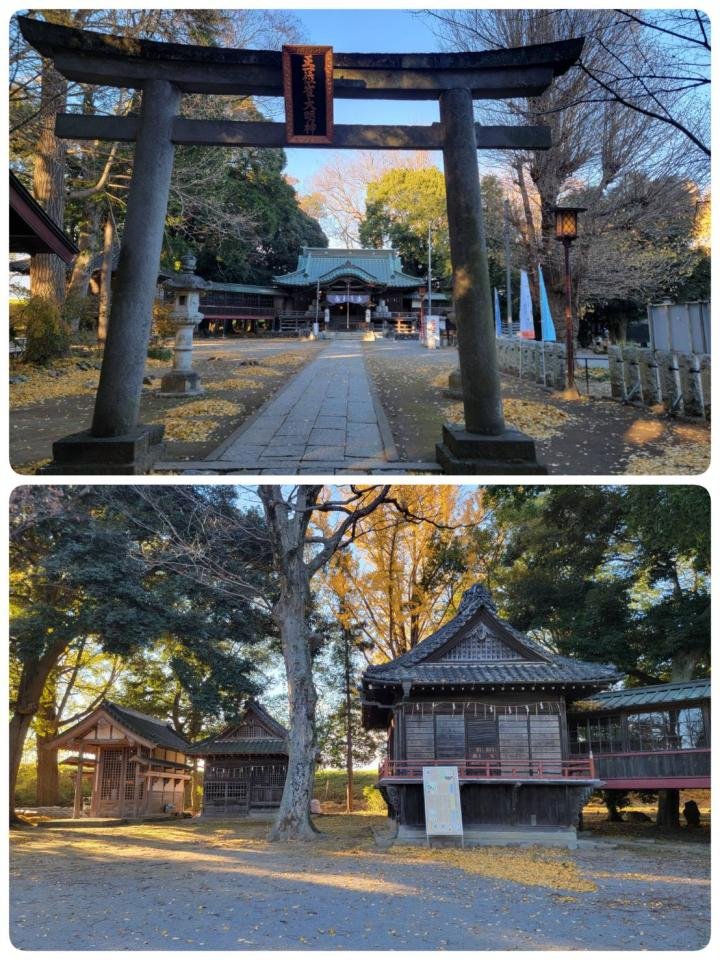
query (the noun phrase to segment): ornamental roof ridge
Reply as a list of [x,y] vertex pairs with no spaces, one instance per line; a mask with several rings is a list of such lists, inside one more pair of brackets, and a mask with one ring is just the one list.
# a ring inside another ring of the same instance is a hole
[[[455,617],[404,654],[384,664],[370,665],[363,675],[369,681],[386,679],[392,682],[407,680],[420,682],[432,678],[437,682],[450,682],[464,671],[468,682],[483,682],[483,674],[487,674],[486,682],[493,682],[496,673],[506,673],[521,681],[526,667],[538,666],[531,673],[547,674],[547,682],[560,682],[564,679],[569,680],[608,681],[621,676],[615,666],[580,660],[552,652],[517,629],[499,616],[490,592],[483,584],[477,583],[464,592]],[[490,618],[516,643],[538,657],[534,660],[529,659],[499,663],[480,661],[452,663],[434,660],[432,656],[443,648],[482,611],[486,611]]]

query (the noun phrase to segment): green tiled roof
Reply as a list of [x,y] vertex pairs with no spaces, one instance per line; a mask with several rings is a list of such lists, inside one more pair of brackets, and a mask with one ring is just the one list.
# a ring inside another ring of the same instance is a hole
[[319,281],[323,284],[348,275],[385,287],[415,289],[425,283],[422,279],[404,274],[399,256],[392,250],[333,248],[317,248],[303,247],[296,270],[287,274],[273,277],[273,281],[281,286],[300,287],[314,285]]
[[231,739],[222,740],[211,737],[194,745],[188,749],[188,754],[199,756],[226,755],[247,755],[288,754],[288,747],[285,739],[277,738],[262,738],[258,737]]
[[710,699],[710,679],[693,680],[607,691],[593,695],[581,702],[582,708],[588,710],[612,710],[630,707],[642,707],[705,699]]
[[210,292],[214,291],[218,291],[255,294],[260,295],[279,295],[281,291],[273,287],[234,283],[218,282],[212,281],[208,289]]

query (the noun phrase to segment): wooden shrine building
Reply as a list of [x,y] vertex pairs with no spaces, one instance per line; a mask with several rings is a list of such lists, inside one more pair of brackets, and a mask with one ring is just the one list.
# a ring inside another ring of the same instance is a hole
[[303,247],[295,271],[272,278],[274,283],[285,292],[286,300],[283,312],[286,319],[295,317],[314,320],[316,313],[316,296],[320,295],[318,317],[321,322],[327,309],[329,317],[328,329],[355,329],[366,324],[367,315],[373,327],[379,327],[386,323],[397,322],[398,318],[411,316],[419,288],[424,284],[424,280],[405,274],[398,253],[389,249],[348,249]]
[[544,834],[573,844],[580,809],[600,782],[591,756],[572,752],[567,716],[568,704],[592,696],[621,677],[613,666],[585,662],[549,652],[499,617],[489,592],[478,584],[465,592],[455,618],[408,652],[385,664],[368,667],[362,681],[363,722],[367,728],[388,730],[387,757],[380,767],[378,785],[399,825],[399,837],[424,836],[423,766],[458,766],[463,824],[467,835],[514,832]]
[[273,718],[258,702],[251,700],[239,718],[229,724],[218,734],[193,745],[189,751],[192,756],[205,758],[202,816],[242,816],[279,807],[287,773],[288,749],[287,743],[288,731]]
[[187,762],[189,743],[168,725],[153,717],[105,700],[95,711],[52,741],[52,745],[62,750],[73,750],[75,755],[61,762],[75,766],[74,818],[82,815],[81,780],[91,778],[92,787],[89,814],[94,817],[116,817],[135,818],[163,813],[182,812],[189,804],[188,787],[191,777],[191,769]]

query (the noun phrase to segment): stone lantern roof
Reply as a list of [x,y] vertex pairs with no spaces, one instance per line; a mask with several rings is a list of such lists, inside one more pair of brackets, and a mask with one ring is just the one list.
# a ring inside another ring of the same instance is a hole
[[212,283],[201,278],[194,273],[197,261],[195,257],[191,254],[185,254],[181,259],[181,270],[168,279],[163,285],[166,289],[177,292],[182,291],[188,291],[203,290],[208,289]]

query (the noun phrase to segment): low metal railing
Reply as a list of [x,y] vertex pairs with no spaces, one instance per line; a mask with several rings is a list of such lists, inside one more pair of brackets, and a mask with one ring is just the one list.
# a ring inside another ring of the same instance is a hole
[[423,780],[423,767],[434,766],[457,766],[459,779],[464,780],[472,780],[505,779],[510,780],[557,779],[596,779],[594,760],[591,756],[582,759],[556,760],[520,760],[492,759],[472,760],[465,758],[451,759],[385,760],[379,766],[378,774],[380,780],[394,778]]

